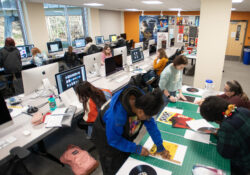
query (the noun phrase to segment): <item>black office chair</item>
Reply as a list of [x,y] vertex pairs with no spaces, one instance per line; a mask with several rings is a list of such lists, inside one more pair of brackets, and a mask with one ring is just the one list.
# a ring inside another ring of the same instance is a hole
[[100,48],[99,48],[95,45],[91,45],[88,50],[87,53],[88,55],[100,52]]

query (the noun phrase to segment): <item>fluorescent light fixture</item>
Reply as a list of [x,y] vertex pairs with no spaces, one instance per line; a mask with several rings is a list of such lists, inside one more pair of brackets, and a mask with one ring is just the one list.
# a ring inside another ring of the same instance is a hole
[[127,11],[140,11],[137,9],[124,9]]
[[170,11],[182,11],[182,9],[180,8],[169,8]]
[[163,2],[157,0],[153,1],[140,1],[145,4],[154,5],[163,4]]
[[232,3],[241,3],[245,0],[232,0]]
[[231,8],[232,11],[235,11],[237,9],[235,8]]
[[104,4],[98,3],[84,3],[83,5],[87,6],[91,6],[95,7],[104,6]]

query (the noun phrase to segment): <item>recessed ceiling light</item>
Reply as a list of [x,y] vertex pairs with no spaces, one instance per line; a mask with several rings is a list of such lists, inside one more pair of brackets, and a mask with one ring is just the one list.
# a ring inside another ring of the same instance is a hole
[[241,3],[245,0],[232,0],[232,3]]
[[95,7],[104,6],[104,4],[96,3],[85,3],[82,5],[89,6],[94,6]]
[[157,0],[155,1],[140,1],[145,4],[151,4],[149,5],[156,4],[163,4],[163,2]]
[[235,11],[237,9],[235,8],[231,8],[232,11]]
[[182,11],[182,9],[180,8],[169,8],[170,11]]
[[124,9],[127,11],[140,11],[137,9]]

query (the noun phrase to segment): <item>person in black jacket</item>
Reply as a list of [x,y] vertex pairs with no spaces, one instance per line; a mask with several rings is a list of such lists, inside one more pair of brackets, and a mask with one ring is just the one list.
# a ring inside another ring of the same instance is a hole
[[4,68],[4,72],[11,75],[7,77],[11,89],[12,89],[14,93],[15,91],[13,84],[13,80],[16,78],[20,78],[21,76],[22,65],[21,56],[19,51],[15,46],[15,42],[12,38],[8,37],[10,38],[6,38],[5,42],[5,46],[0,51],[0,67],[3,68]]
[[68,52],[65,52],[64,57],[64,61],[66,64],[68,68],[72,68],[78,65],[78,63],[81,63],[78,61],[78,57],[76,53],[74,52],[73,51],[73,47],[71,46],[68,47]]
[[118,36],[117,39],[117,44],[116,42],[117,47],[121,47],[126,46],[126,40],[120,36]]

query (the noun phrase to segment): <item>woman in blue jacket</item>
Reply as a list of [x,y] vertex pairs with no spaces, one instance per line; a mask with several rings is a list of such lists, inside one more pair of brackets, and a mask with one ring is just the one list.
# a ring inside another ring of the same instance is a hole
[[105,103],[102,108],[94,125],[92,136],[93,136],[93,140],[99,153],[101,163],[103,172],[104,175],[112,175],[116,173],[131,153],[138,154],[144,156],[149,156],[149,151],[145,148],[140,145],[136,145],[133,141],[138,135],[140,130],[144,124],[152,139],[157,146],[157,152],[164,158],[169,158],[169,153],[163,146],[163,141],[160,132],[157,127],[156,123],[152,116],[157,114],[160,110],[163,103],[162,92],[158,89],[153,92],[150,92],[144,95],[143,91],[136,87],[130,86],[131,87],[126,87],[114,94],[111,100]]

